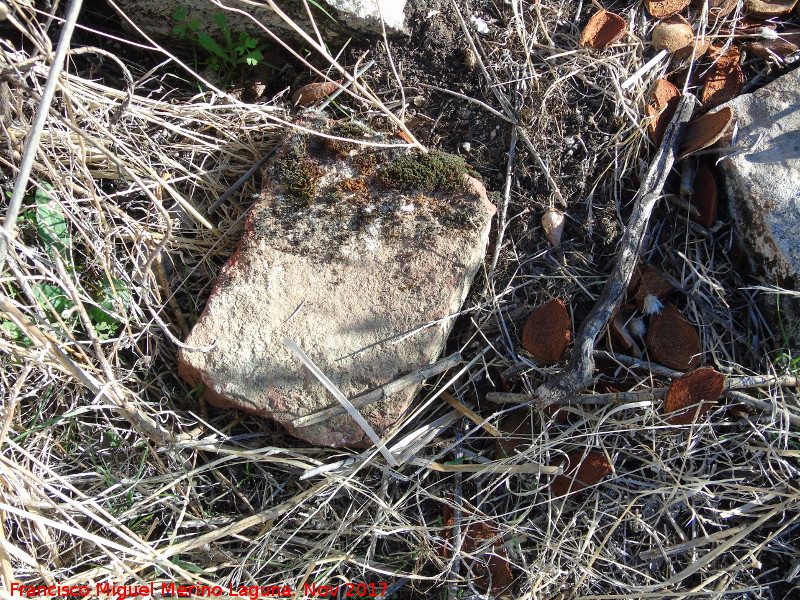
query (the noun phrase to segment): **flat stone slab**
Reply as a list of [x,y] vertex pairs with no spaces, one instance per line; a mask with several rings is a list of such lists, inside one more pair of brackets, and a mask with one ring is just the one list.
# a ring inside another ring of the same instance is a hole
[[[800,70],[794,70],[753,93],[740,96],[728,104],[733,108],[738,126],[737,147],[754,149],[723,159],[719,166],[723,176],[731,213],[740,238],[748,253],[755,269],[764,278],[765,283],[795,290],[800,289],[800,190]],[[788,314],[800,315],[797,302],[785,297]]]
[[[217,342],[211,352],[180,351],[179,373],[193,385],[206,384],[205,397],[213,405],[240,409],[273,418],[294,435],[316,445],[366,447],[372,442],[348,414],[309,427],[294,427],[293,420],[339,404],[283,343],[284,338],[292,338],[348,398],[381,386],[435,360],[442,350],[456,314],[484,257],[494,209],[482,184],[467,175],[462,159],[433,151],[426,155],[402,149],[384,149],[294,133],[265,170],[261,197],[250,211],[240,246],[224,267],[203,313],[186,342],[196,348]],[[379,434],[396,422],[416,395],[416,386],[359,411]],[[304,124],[340,136],[385,143],[385,138],[355,123],[317,122]]]
[[[309,4],[315,17],[314,21],[326,43],[336,40],[345,40],[350,36],[382,36],[384,25],[388,35],[406,34],[405,11],[406,0],[318,0]],[[177,6],[187,8],[189,21],[197,21],[198,29],[216,38],[222,38],[222,33],[215,23],[214,16],[223,9],[209,0],[183,0],[179,2],[165,2],[161,0],[119,0],[118,4],[128,17],[148,34],[166,42],[183,43],[173,32],[174,27],[181,24],[172,17]],[[270,37],[257,23],[262,24],[274,33],[287,39],[302,41],[301,37],[274,11],[268,6],[259,6],[240,0],[232,0],[224,4],[236,10],[224,12],[229,28],[237,39],[240,31],[245,31],[262,42],[273,43]],[[282,0],[277,3],[281,10],[315,40],[315,31],[302,2]]]

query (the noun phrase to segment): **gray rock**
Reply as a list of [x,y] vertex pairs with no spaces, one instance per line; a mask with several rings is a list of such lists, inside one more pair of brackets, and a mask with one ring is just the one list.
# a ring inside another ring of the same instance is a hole
[[[385,25],[387,34],[391,36],[406,32],[404,11],[407,0],[316,0],[330,16],[314,9],[315,22],[325,42],[342,41],[352,35],[359,37],[382,35],[382,21]],[[171,3],[160,0],[118,0],[118,5],[132,21],[149,35],[163,42],[179,41],[171,31],[178,24],[173,18],[173,13],[177,5],[188,7],[189,18],[198,20],[200,30],[216,38],[221,38],[221,32],[214,22],[214,15],[222,10],[210,0],[183,0]],[[261,23],[283,39],[297,41],[301,39],[294,30],[269,7],[259,7],[237,0],[229,0],[225,5],[243,12],[225,11],[228,24],[234,35],[243,30],[263,42],[275,43],[257,23]],[[309,35],[316,40],[314,29],[302,3],[297,1],[277,0],[278,7]]]
[[[739,128],[736,146],[746,148],[756,145],[752,150],[723,159],[720,164],[731,212],[739,237],[749,256],[755,271],[763,278],[766,284],[800,291],[800,70],[794,70],[751,94],[742,95],[728,104],[733,107]],[[800,301],[784,295],[782,299],[783,323],[796,327],[800,316]],[[800,331],[795,331],[795,339],[800,341]]]
[[[216,406],[236,408],[275,418],[294,435],[321,446],[367,446],[371,442],[351,417],[344,415],[313,426],[295,428],[292,420],[338,404],[282,342],[291,337],[348,398],[378,387],[435,360],[442,350],[457,312],[483,259],[494,209],[482,184],[465,175],[462,159],[431,151],[428,156],[397,149],[379,149],[295,133],[265,170],[262,195],[250,212],[240,246],[222,270],[204,312],[186,342],[193,347],[217,343],[209,353],[181,351],[179,373],[193,385],[206,383],[206,399]],[[412,388],[361,410],[364,417],[379,433],[394,424],[418,391]],[[381,142],[383,138],[352,123],[332,125],[330,133]]]

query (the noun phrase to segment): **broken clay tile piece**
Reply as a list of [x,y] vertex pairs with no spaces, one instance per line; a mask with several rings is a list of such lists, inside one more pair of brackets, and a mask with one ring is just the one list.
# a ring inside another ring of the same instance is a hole
[[694,32],[688,21],[680,15],[675,15],[663,20],[655,26],[651,34],[651,44],[658,50],[666,50],[673,54],[677,52],[691,47],[694,42]]
[[718,64],[711,67],[706,78],[701,94],[701,100],[704,106],[711,108],[721,105],[737,96],[741,91],[744,81],[744,75],[742,69],[738,64],[730,65],[720,65]]
[[777,59],[781,60],[793,53],[798,51],[798,45],[788,39],[781,37],[774,39],[763,39],[749,43],[747,47],[752,54],[757,57],[766,60],[773,60]]
[[602,50],[607,48],[614,43],[623,37],[627,29],[627,21],[622,17],[614,13],[607,11],[601,9],[591,17],[583,31],[580,38],[580,45],[586,47]]
[[331,94],[339,88],[343,80],[340,79],[335,82],[324,82],[308,84],[296,90],[292,96],[292,102],[296,105],[306,105],[316,101],[322,99]]
[[563,473],[554,477],[550,485],[552,492],[558,496],[573,495],[597,483],[611,472],[612,468],[605,455],[596,451],[585,452],[585,450],[578,449],[567,453],[566,457],[559,457],[553,464],[557,466],[563,466]]
[[652,92],[654,104],[645,106],[646,115],[650,118],[647,123],[648,131],[653,142],[657,145],[661,143],[666,128],[672,119],[679,103],[681,94],[677,87],[665,79],[658,79]]
[[709,59],[714,62],[715,66],[729,66],[736,65],[740,62],[741,54],[739,46],[732,44],[727,47],[713,44],[709,46],[708,53]]
[[561,359],[570,342],[571,330],[571,322],[564,303],[558,298],[545,303],[533,311],[524,325],[522,337],[522,345],[530,354],[539,360],[546,362],[556,362]]
[[667,416],[667,421],[674,425],[683,425],[690,424],[713,407],[725,389],[726,377],[710,367],[702,367],[677,379],[669,386],[663,408]]
[[678,160],[711,146],[721,139],[733,121],[733,108],[725,107],[715,112],[706,114],[690,122],[687,126],[681,146],[680,154]]
[[[461,552],[468,555],[479,555],[482,549],[483,555],[479,558],[474,560],[468,559],[469,567],[473,574],[476,585],[496,596],[507,593],[514,584],[514,577],[507,559],[507,551],[501,547],[504,541],[495,522],[491,520],[481,521],[466,521],[466,517],[462,513],[461,546]],[[452,530],[455,524],[455,513],[453,507],[446,504],[443,508],[443,521],[445,528],[442,536],[445,542],[441,553],[444,558],[449,558],[452,554],[449,543],[453,538]]]
[[745,0],[744,8],[747,15],[764,18],[769,18],[778,16],[789,12],[797,5],[797,0]]
[[644,310],[645,304],[645,298],[648,296],[654,296],[661,300],[667,297],[675,288],[658,270],[648,265],[642,271],[639,285],[635,295],[636,304],[639,311]]
[[705,161],[701,161],[695,174],[690,202],[698,211],[699,215],[693,215],[692,219],[700,225],[706,228],[710,228],[716,221],[718,200],[718,193],[716,181],[712,172],[708,165]]
[[738,0],[692,0],[692,4],[699,10],[702,9],[706,1],[708,2],[708,14],[711,19],[719,19],[728,15],[737,7]]
[[686,371],[699,365],[701,358],[700,340],[695,327],[687,321],[675,305],[666,302],[661,311],[651,317],[646,343],[653,361],[676,370]]
[[641,281],[641,275],[643,268],[639,263],[635,267],[626,291],[625,301],[626,303],[633,299]]
[[685,8],[690,2],[690,0],[647,0],[646,6],[650,15],[658,19],[663,19],[676,14]]
[[681,93],[676,86],[664,78],[656,80],[652,94],[654,106],[659,109],[666,106],[675,99],[681,97]]
[[641,358],[641,353],[627,328],[626,324],[628,320],[633,314],[632,310],[624,308],[618,310],[609,323],[611,332],[614,339],[622,348],[626,353],[636,355],[638,349],[638,354],[637,358]]
[[730,26],[721,28],[719,33],[723,36],[728,36],[759,35],[764,28],[774,30],[777,28],[777,24],[762,20],[763,19],[745,15]]

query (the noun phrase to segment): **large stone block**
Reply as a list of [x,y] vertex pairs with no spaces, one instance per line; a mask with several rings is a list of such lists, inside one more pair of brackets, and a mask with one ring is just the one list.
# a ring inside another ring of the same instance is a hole
[[[326,43],[338,40],[343,41],[352,36],[366,37],[383,35],[383,24],[388,36],[406,33],[404,8],[407,0],[320,0],[316,3],[310,3],[315,22]],[[172,30],[179,23],[172,17],[176,7],[181,6],[188,10],[189,19],[198,21],[199,30],[219,39],[223,35],[215,24],[214,15],[222,10],[220,6],[208,0],[187,0],[171,3],[160,0],[118,0],[118,4],[132,22],[148,34],[163,42],[178,41]],[[234,9],[225,13],[229,28],[235,34],[243,30],[263,42],[271,44],[275,43],[259,24],[286,40],[301,41],[301,37],[270,6],[255,6],[251,3],[238,0],[231,0],[223,4]],[[312,38],[316,39],[315,30],[302,2],[279,0],[275,4]],[[315,8],[313,4],[318,4],[327,14]]]
[[[494,209],[482,184],[466,175],[462,159],[432,151],[428,154],[366,146],[294,133],[264,171],[264,184],[260,199],[251,210],[239,248],[223,268],[205,310],[186,342],[193,347],[217,343],[209,353],[181,351],[179,373],[192,384],[205,383],[207,399],[214,405],[241,409],[277,419],[294,435],[321,446],[366,446],[371,442],[351,417],[344,415],[314,426],[295,428],[292,421],[338,403],[282,342],[291,337],[349,398],[377,387],[435,360],[443,348],[450,328],[483,259]],[[360,411],[378,433],[395,423],[418,391],[414,387]],[[352,123],[332,125],[328,133],[383,143],[384,138]]]
[[[739,237],[749,256],[753,267],[766,284],[796,291],[800,289],[800,70],[794,70],[751,94],[742,95],[728,104],[734,109],[738,127],[737,147],[752,149],[725,158],[720,165],[731,212]],[[795,328],[794,336],[796,343],[800,338],[797,326],[800,321],[800,302],[796,296],[784,295],[781,300],[782,320],[785,326]]]

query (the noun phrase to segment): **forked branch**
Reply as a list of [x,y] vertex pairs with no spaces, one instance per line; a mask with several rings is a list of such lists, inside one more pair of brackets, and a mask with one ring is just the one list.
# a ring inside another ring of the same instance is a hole
[[537,388],[535,394],[546,405],[576,395],[592,384],[595,364],[593,354],[596,341],[600,333],[605,327],[624,294],[640,256],[644,238],[651,215],[675,160],[685,127],[692,115],[695,102],[693,95],[685,94],[680,103],[649,169],[635,197],[635,206],[621,241],[621,246],[615,266],[600,296],[579,329],[573,353],[567,367]]

